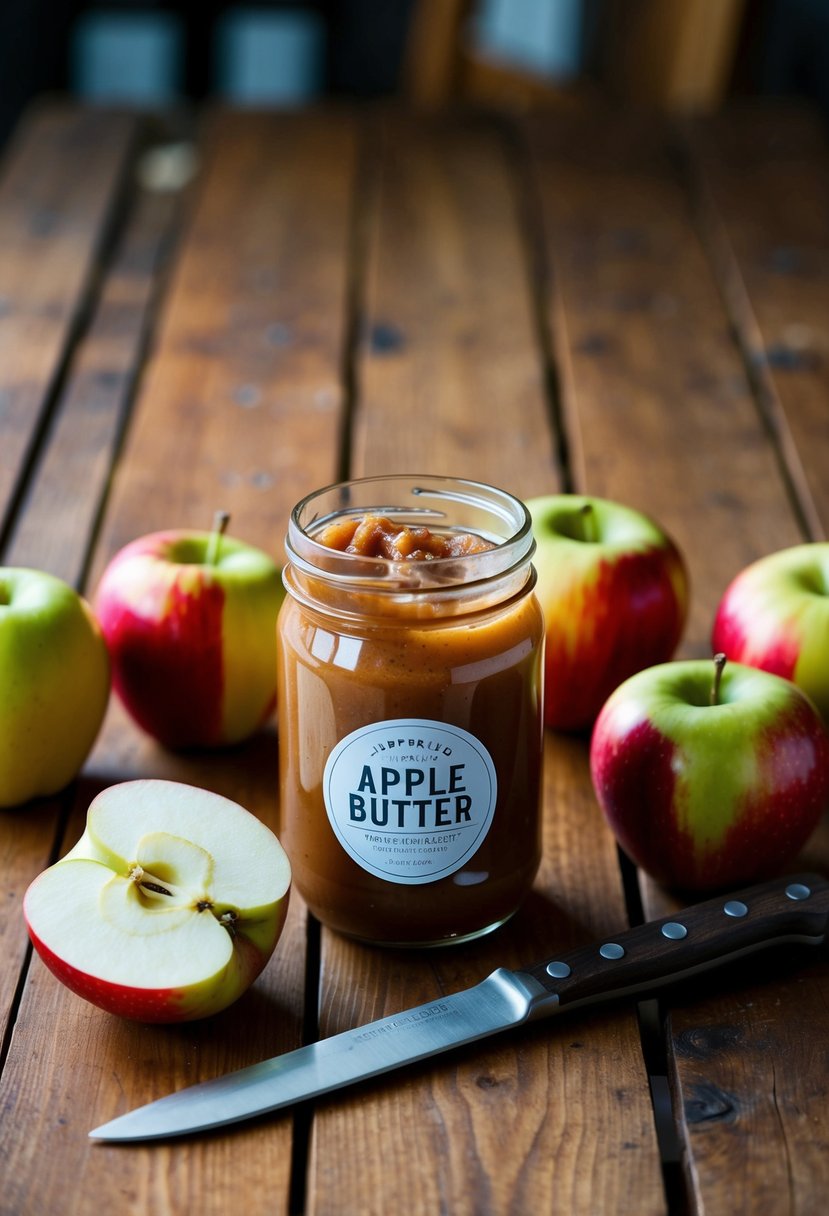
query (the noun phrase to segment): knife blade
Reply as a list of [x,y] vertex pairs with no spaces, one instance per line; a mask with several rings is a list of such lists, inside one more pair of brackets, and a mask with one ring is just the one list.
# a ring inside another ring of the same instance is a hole
[[653,990],[775,944],[790,942],[820,945],[825,939],[829,917],[829,881],[815,874],[788,876],[695,904],[678,914],[651,921],[594,944],[570,950],[522,970],[497,969],[475,986],[354,1028],[265,1061],[179,1091],[128,1112],[90,1131],[89,1136],[99,1141],[140,1142],[207,1130],[291,1106],[550,1014]]

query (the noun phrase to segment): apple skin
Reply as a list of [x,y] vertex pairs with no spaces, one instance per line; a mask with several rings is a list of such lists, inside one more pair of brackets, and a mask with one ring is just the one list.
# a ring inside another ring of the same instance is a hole
[[282,903],[279,916],[269,932],[269,940],[258,949],[246,938],[238,936],[231,964],[217,985],[207,990],[196,986],[180,987],[140,988],[117,984],[74,967],[53,953],[28,924],[29,935],[38,954],[50,972],[75,994],[107,1012],[129,1019],[149,1023],[173,1023],[197,1020],[215,1015],[237,1000],[254,982],[270,958],[283,929],[288,907],[287,897]]
[[784,549],[762,558],[745,568],[728,586],[717,608],[712,634],[714,650],[725,652],[729,659],[772,672],[793,681],[811,697],[825,720],[829,724],[829,542],[815,542]]
[[94,604],[111,656],[114,690],[140,727],[169,749],[212,748],[239,743],[263,725],[274,710],[276,695],[276,620],[284,595],[280,569],[266,553],[227,536],[222,537],[217,560],[210,564],[207,559],[214,538],[212,533],[177,530],[149,534],[128,544],[109,563],[97,588]]
[[[48,970],[75,994],[114,1015],[145,1022],[184,1022],[212,1016],[231,1005],[250,987],[270,959],[285,925],[291,889],[291,867],[277,838],[264,824],[235,802],[209,791],[163,780],[135,780],[102,791],[90,805],[85,832],[71,851],[31,882],[22,905],[31,941]],[[154,898],[155,911],[134,913],[123,933],[124,905],[138,902],[131,872],[142,849],[154,856],[163,883],[180,883],[171,909],[159,895]],[[152,951],[153,942],[174,938],[163,965],[173,970],[182,983],[152,985],[148,976],[160,966]],[[206,861],[203,872],[181,876],[182,849]],[[206,934],[211,940],[211,966],[200,969],[192,963]],[[231,932],[216,923],[228,907],[235,909]],[[216,903],[212,911],[194,906],[203,896]],[[153,821],[170,829],[148,834],[143,829]],[[106,802],[111,822],[101,830],[101,810]],[[107,895],[118,917],[102,915]],[[122,974],[117,981],[102,974],[115,965]],[[247,875],[248,858],[256,858],[258,873]],[[178,915],[184,934],[165,923]],[[111,833],[112,811],[120,821],[116,836]],[[189,843],[188,837],[196,837],[213,852]],[[251,896],[249,907],[238,896]],[[222,939],[217,953],[214,939]]]
[[724,670],[717,705],[709,703],[715,665],[705,659],[661,664],[630,677],[611,695],[597,719],[591,741],[590,762],[593,785],[602,810],[621,847],[644,870],[665,886],[696,892],[763,880],[780,872],[804,845],[829,802],[829,736],[812,701],[789,680],[739,664],[728,664]]
[[537,547],[534,562],[538,577],[536,592],[544,613],[546,626],[545,680],[545,724],[557,730],[582,731],[590,728],[607,697],[625,678],[642,669],[671,658],[681,637],[687,614],[689,587],[686,565],[676,545],[655,522],[632,508],[603,499],[564,494],[533,499],[528,502]]
[[17,806],[35,797],[55,794],[79,773],[100,729],[110,692],[110,672],[107,651],[100,629],[87,602],[63,580],[35,569],[0,567],[0,807]]

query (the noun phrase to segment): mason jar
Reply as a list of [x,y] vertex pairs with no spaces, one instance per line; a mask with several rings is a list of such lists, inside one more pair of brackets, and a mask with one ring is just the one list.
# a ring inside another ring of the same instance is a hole
[[[295,886],[320,922],[359,940],[397,946],[433,946],[476,938],[497,928],[513,914],[532,885],[541,853],[542,690],[544,619],[534,593],[533,542],[529,512],[516,497],[492,486],[447,477],[398,475],[350,481],[313,492],[296,505],[289,520],[284,577],[287,594],[279,619],[280,836],[291,860]],[[450,556],[383,556],[331,547],[320,538],[351,532],[376,516],[394,541],[413,535],[443,540]],[[470,536],[488,547],[464,551]]]

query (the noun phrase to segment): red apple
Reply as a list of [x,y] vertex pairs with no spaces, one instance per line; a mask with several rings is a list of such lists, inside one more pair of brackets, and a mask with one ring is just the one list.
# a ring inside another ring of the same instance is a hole
[[606,500],[575,495],[557,495],[529,501],[537,549],[534,561],[538,576],[536,591],[545,615],[546,631],[545,722],[549,727],[578,731],[590,727],[607,697],[628,675],[672,657],[684,628],[689,594],[686,566],[675,544],[656,523],[634,509]]
[[275,835],[254,816],[230,800],[210,792],[174,782],[142,779],[113,786],[98,795],[89,808],[86,831],[68,855],[36,878],[24,897],[24,913],[34,946],[48,968],[77,995],[114,1014],[150,1022],[186,1021],[214,1014],[232,1003],[252,984],[272,954],[284,924],[291,879],[290,864]]
[[795,682],[812,698],[825,720],[829,723],[829,542],[799,545],[770,554],[745,568],[727,588],[718,606],[712,635],[715,649],[724,652],[730,659],[773,672]]
[[147,535],[126,546],[109,563],[100,581],[94,604],[111,657],[114,689],[134,719],[146,731],[169,748],[211,747],[239,742],[261,726],[274,709],[276,689],[276,619],[284,595],[279,567],[263,551],[223,535],[221,525],[213,532],[168,531]]
[[729,664],[723,672],[724,656],[717,656],[717,676],[711,662],[700,660],[662,664],[633,675],[612,694],[596,720],[589,759],[595,792],[606,817],[624,851],[649,874],[666,885],[693,890],[713,889],[765,879],[780,871],[802,848],[829,802],[829,736],[812,701],[789,680],[739,664]]

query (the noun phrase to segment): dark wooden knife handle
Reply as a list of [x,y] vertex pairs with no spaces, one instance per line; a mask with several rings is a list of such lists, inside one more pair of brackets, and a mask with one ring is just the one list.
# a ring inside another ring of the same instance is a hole
[[[566,1008],[654,988],[720,965],[743,954],[786,941],[802,941],[817,945],[823,940],[829,920],[829,881],[816,874],[786,876],[695,904],[670,917],[661,918],[611,936],[601,942],[561,953],[548,961],[521,970],[557,998],[554,1008]],[[535,1014],[553,1011],[541,997]]]

